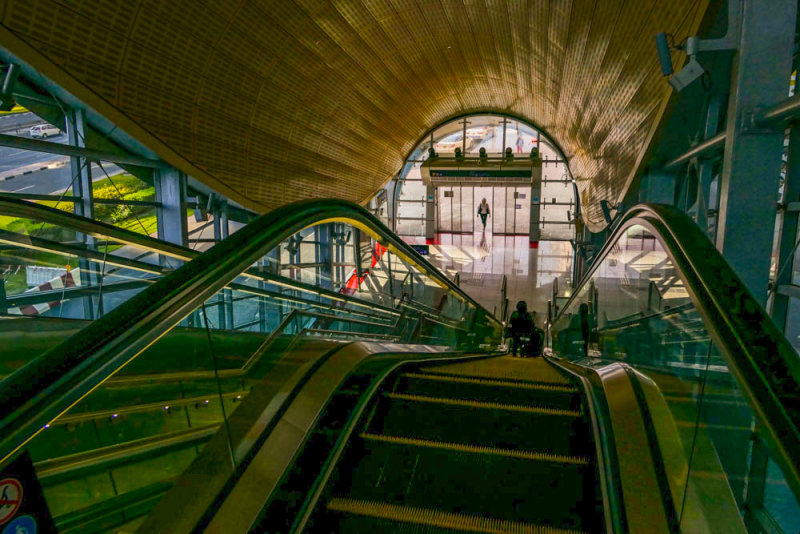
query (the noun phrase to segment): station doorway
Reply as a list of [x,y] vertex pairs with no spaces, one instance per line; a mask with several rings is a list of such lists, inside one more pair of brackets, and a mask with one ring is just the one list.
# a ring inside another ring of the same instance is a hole
[[483,231],[483,227],[477,213],[479,204],[485,198],[490,207],[491,216],[487,220],[486,231],[494,235],[530,235],[530,186],[441,186],[437,188],[436,217],[436,231],[440,233],[465,233],[470,234]]

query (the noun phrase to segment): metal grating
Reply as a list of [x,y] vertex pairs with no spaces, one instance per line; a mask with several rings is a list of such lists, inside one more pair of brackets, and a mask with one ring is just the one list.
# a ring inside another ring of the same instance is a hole
[[590,229],[603,227],[599,201],[620,199],[667,101],[669,88],[660,75],[652,35],[661,30],[673,34],[676,42],[695,32],[709,0],[504,0],[482,1],[448,0],[205,0],[0,0],[0,35],[14,36],[2,44],[97,109],[110,105],[117,123],[173,164],[246,205],[264,211],[295,199],[328,195],[362,202],[400,169],[403,160],[421,136],[433,126],[459,114],[482,111],[506,112],[522,117],[546,131],[564,149],[578,183]]

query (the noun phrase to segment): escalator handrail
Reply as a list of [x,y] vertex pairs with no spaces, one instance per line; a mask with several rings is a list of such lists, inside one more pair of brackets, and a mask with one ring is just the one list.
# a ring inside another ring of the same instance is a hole
[[403,259],[414,265],[443,288],[483,313],[487,322],[497,330],[500,326],[490,313],[465,293],[361,206],[340,200],[323,199],[300,202],[282,207],[262,216],[204,253],[177,269],[101,318],[23,367],[0,382],[0,401],[5,413],[0,422],[0,464],[4,463],[49,423],[62,414],[176,325],[181,320],[288,237],[306,227],[329,222],[345,222],[365,231]]
[[644,226],[656,235],[681,275],[691,298],[720,349],[733,375],[749,402],[765,431],[767,439],[795,494],[800,496],[800,359],[794,349],[763,308],[747,289],[728,263],[696,224],[681,211],[668,205],[641,204],[633,207],[624,214],[603,247],[563,308],[556,321],[569,309],[581,293],[582,289],[625,231],[633,225]]
[[106,223],[74,214],[67,213],[58,209],[27,201],[4,196],[0,193],[0,211],[3,215],[43,221],[78,232],[100,238],[106,238],[122,244],[133,246],[149,252],[164,254],[179,259],[185,260],[199,253],[191,249]]
[[[50,240],[4,230],[0,232],[0,240],[19,247],[43,249],[58,254],[70,254],[117,266],[153,274],[169,274],[175,267],[166,267],[148,263],[137,259],[150,254],[162,254],[183,261],[189,261],[199,256],[202,252],[98,221],[31,202],[5,197],[0,193],[0,212],[5,215],[47,221],[60,227],[135,247],[146,251],[144,255],[132,259],[72,245],[67,245]],[[357,306],[382,310],[389,314],[396,314],[395,310],[370,302],[277,275],[262,272],[258,269],[250,268],[244,275],[264,282],[278,284],[294,290],[311,292],[330,299],[351,303]]]

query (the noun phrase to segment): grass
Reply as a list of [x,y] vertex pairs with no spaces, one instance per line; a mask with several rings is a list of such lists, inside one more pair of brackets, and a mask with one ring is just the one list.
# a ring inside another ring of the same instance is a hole
[[[25,269],[17,269],[18,265],[35,265],[64,267],[68,264],[77,268],[77,259],[50,253],[31,250],[9,249],[2,254],[0,262],[10,267],[4,276],[7,295],[16,294],[27,289]],[[157,232],[156,208],[147,206],[134,206],[95,204],[95,219],[141,234],[151,235]],[[155,198],[155,188],[128,173],[110,177],[93,182],[93,198],[149,201]],[[0,229],[60,242],[75,241],[75,233],[53,225],[28,219],[5,216],[0,216]],[[72,213],[74,208],[72,202],[37,201],[34,203]],[[108,245],[108,252],[115,250],[122,245]],[[6,268],[0,268],[1,273]]]

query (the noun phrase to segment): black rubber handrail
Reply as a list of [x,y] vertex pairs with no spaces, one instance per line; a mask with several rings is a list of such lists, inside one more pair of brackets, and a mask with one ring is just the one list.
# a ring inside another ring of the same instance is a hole
[[499,333],[500,324],[481,306],[394,234],[365,208],[340,200],[311,200],[285,206],[260,217],[228,238],[173,272],[0,382],[0,401],[5,413],[0,423],[0,464],[5,462],[48,424],[66,411],[202,304],[289,236],[311,225],[329,222],[347,222],[374,236],[393,252],[413,264],[450,293],[482,313],[473,315],[473,322],[481,315],[486,325],[476,325]]
[[0,211],[3,215],[48,222],[53,225],[71,229],[78,232],[100,238],[107,238],[119,243],[134,246],[150,252],[156,252],[180,259],[186,259],[198,253],[191,249],[160,240],[152,237],[88,218],[68,213],[61,210],[30,202],[0,195]]
[[583,287],[626,230],[635,225],[643,226],[656,235],[676,267],[694,304],[704,321],[712,338],[720,349],[732,374],[743,391],[765,432],[767,440],[796,496],[800,497],[800,358],[764,309],[750,293],[728,263],[696,224],[682,212],[671,206],[655,204],[640,204],[627,211],[614,226],[613,232],[562,310],[562,315],[579,296]]

